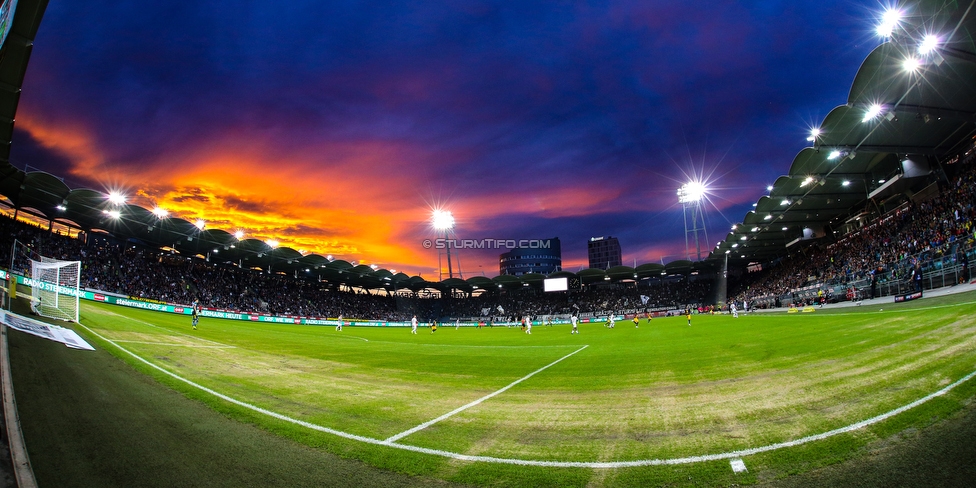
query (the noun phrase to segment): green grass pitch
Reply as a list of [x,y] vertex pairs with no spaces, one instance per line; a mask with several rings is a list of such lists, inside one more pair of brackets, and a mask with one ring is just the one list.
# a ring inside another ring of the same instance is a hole
[[[683,317],[641,320],[639,328],[624,320],[611,330],[600,324],[581,324],[579,335],[571,335],[569,325],[534,326],[530,336],[517,328],[440,327],[434,334],[422,327],[415,336],[407,328],[329,327],[258,323],[202,318],[198,330],[191,329],[190,318],[89,303],[82,308],[80,333],[94,344],[169,386],[229,416],[317,448],[403,473],[470,484],[553,486],[753,483],[855,457],[862,446],[907,429],[922,427],[957,410],[976,393],[976,378],[929,402],[871,426],[821,440],[743,457],[749,473],[732,474],[728,459],[635,467],[592,467],[586,463],[670,461],[772,445],[831,431],[892,411],[951,384],[976,370],[976,295],[964,294],[878,308],[850,308],[791,314],[783,312],[740,315],[693,316],[690,328]],[[273,417],[222,399],[153,368],[149,364],[263,411],[375,441],[506,461],[469,461],[351,439]],[[521,464],[581,463],[580,468]]]

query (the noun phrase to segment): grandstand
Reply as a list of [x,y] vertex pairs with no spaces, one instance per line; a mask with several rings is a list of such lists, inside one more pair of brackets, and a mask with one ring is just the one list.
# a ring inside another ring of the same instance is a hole
[[[728,302],[747,303],[749,309],[773,309],[812,303],[823,290],[834,302],[893,296],[973,282],[969,264],[976,256],[976,102],[976,52],[971,34],[976,31],[976,16],[951,2],[921,1],[915,5],[930,25],[957,26],[958,37],[945,40],[940,62],[927,65],[924,85],[904,73],[903,58],[920,32],[911,30],[878,46],[862,64],[845,103],[830,112],[787,171],[701,262],[682,261],[553,273],[569,279],[569,292],[544,293],[542,275],[482,277],[436,281],[278,247],[216,229],[202,230],[179,217],[161,217],[138,205],[117,205],[118,219],[105,219],[106,195],[92,189],[71,189],[53,174],[22,171],[9,163],[9,144],[17,101],[9,91],[0,90],[0,115],[9,130],[0,131],[8,144],[0,145],[0,192],[5,198],[0,219],[0,249],[7,253],[18,240],[48,257],[82,261],[82,287],[90,292],[184,306],[197,299],[209,310],[322,320],[342,316],[375,321],[406,322],[415,314],[426,320],[514,320],[515,315],[548,316],[666,313],[687,308],[725,307]],[[19,89],[29,54],[29,43],[40,21],[39,13],[34,21],[24,20],[11,37],[17,42],[0,61],[0,81]],[[43,12],[46,2],[21,1],[21,8]],[[30,269],[9,259],[11,272],[26,277]],[[878,113],[865,116],[880,101]]]

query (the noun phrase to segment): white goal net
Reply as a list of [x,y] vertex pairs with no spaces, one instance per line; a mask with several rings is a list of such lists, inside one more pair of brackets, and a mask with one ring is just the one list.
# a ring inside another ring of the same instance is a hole
[[31,308],[37,314],[46,317],[68,321],[78,322],[79,316],[79,301],[80,261],[63,261],[38,255],[39,259],[31,259],[31,277],[33,282],[32,287]]

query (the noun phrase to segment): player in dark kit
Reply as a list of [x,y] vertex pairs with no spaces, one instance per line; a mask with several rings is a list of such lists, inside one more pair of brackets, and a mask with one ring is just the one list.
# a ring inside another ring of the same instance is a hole
[[199,322],[199,312],[200,308],[198,300],[194,300],[191,307],[191,314],[192,327],[195,331]]

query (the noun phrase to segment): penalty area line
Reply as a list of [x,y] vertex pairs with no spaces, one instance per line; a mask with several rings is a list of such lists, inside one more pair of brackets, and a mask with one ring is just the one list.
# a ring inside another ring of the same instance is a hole
[[83,327],[94,335],[152,368],[175,379],[228,402],[270,417],[321,432],[356,441],[414,452],[465,461],[528,466],[605,469],[648,466],[677,465],[738,458],[746,456],[800,445],[859,429],[882,421],[927,402],[932,399],[944,395],[976,376],[975,371],[938,391],[891,411],[848,426],[795,440],[753,448],[729,452],[679,458],[592,462],[580,461],[555,461],[529,460],[465,454],[386,441],[344,432],[297,419],[238,400],[201,385],[167,370],[141,357],[79,323]]
[[123,340],[117,340],[114,342],[125,343],[129,343],[150,345],[169,346],[196,348],[206,348],[223,349],[236,348],[236,346],[222,345],[197,345],[191,344],[169,343],[145,341]]
[[92,309],[97,314],[119,317],[140,324],[150,327],[165,331],[170,334],[174,334],[190,338],[196,340],[227,347],[234,347],[236,346],[231,346],[203,338],[198,337],[178,331],[169,329],[152,323],[120,314],[107,310]]
[[467,409],[475,406],[489,399],[502,393],[537,374],[566,359],[587,348],[588,344],[584,346],[523,377],[496,391],[431,420],[395,435],[388,438],[383,441],[384,444],[392,443],[404,437],[426,428],[436,423],[446,419]]

